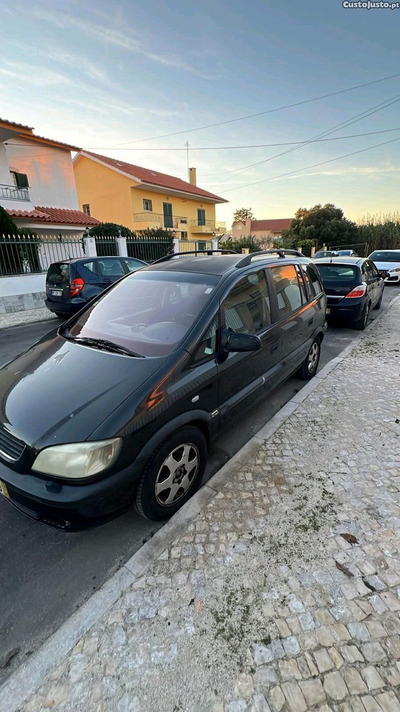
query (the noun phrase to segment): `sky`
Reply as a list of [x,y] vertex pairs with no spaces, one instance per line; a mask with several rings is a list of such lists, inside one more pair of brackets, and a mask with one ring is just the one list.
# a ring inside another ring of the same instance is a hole
[[[115,2],[62,0],[0,1],[0,117],[35,127],[35,133],[187,179],[187,141],[190,165],[197,168],[197,184],[229,200],[227,205],[217,206],[217,219],[231,223],[235,208],[250,207],[257,219],[292,217],[298,208],[331,202],[342,208],[346,216],[357,221],[367,214],[395,212],[399,207],[400,151],[400,76],[378,81],[400,72],[399,9],[344,9],[341,0],[284,0],[278,3],[270,0],[204,0],[200,3],[189,0],[119,0]],[[247,147],[253,145],[308,141],[346,122],[353,122],[328,134],[337,140],[292,146]],[[376,83],[324,98],[319,97],[370,82]],[[243,120],[231,120],[262,112],[270,112]],[[356,120],[358,115],[374,111],[368,117]],[[231,122],[212,128],[199,128],[223,122]],[[380,131],[374,135],[353,136]],[[222,147],[248,146],[240,149]]]

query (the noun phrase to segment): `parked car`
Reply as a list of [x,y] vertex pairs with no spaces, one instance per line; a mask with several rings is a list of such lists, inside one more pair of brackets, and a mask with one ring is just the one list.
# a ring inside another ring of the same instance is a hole
[[356,257],[358,256],[356,252],[354,250],[350,249],[345,249],[341,250],[337,250],[338,256],[352,256]]
[[205,468],[209,444],[228,426],[295,371],[303,379],[311,379],[317,371],[325,325],[326,297],[316,267],[307,259],[272,250],[243,256],[235,254],[168,257],[123,278],[76,315],[0,369],[0,482],[2,494],[18,509],[43,523],[66,530],[94,525],[118,515],[134,503],[138,512],[151,520],[164,520],[173,514],[199,487]]
[[61,318],[66,318],[80,310],[90,300],[123,276],[148,264],[144,261],[129,257],[106,256],[104,257],[89,257],[72,259],[60,261],[51,264],[46,274],[46,296],[45,303],[47,308]]
[[385,279],[385,283],[396,283],[400,282],[400,249],[396,250],[377,250],[370,254],[368,259],[372,260]]
[[366,327],[371,309],[379,309],[382,302],[384,286],[384,281],[374,264],[369,259],[356,257],[340,257],[327,260],[315,260],[321,277],[327,297],[327,316],[351,322],[355,329],[362,330]]
[[330,257],[338,256],[340,254],[336,251],[325,250],[322,250],[318,251],[314,254],[313,259],[316,259]]

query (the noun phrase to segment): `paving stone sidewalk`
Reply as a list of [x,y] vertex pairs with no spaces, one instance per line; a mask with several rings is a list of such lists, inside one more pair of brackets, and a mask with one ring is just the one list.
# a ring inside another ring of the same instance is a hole
[[306,710],[353,712],[400,712],[400,301],[369,329],[357,348],[329,374],[244,467],[223,488],[139,580],[135,582],[89,632],[39,690],[20,709],[24,712],[58,711],[67,712],[302,712]]
[[23,324],[34,323],[39,321],[54,320],[59,324],[59,319],[45,307],[36,309],[14,312],[4,314],[0,313],[0,329],[2,329]]

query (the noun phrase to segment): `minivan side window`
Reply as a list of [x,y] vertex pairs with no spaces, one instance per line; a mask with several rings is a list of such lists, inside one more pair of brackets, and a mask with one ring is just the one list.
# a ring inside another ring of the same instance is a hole
[[217,350],[217,337],[219,322],[219,317],[217,314],[204,334],[194,354],[192,362],[193,364],[197,364],[216,356]]
[[271,267],[271,273],[277,297],[278,307],[278,317],[279,319],[291,313],[301,307],[303,303],[302,295],[296,270],[295,265],[282,265],[278,267]]
[[234,285],[234,286],[223,302],[222,309],[225,327],[235,332],[257,334],[271,324],[271,318],[269,296],[266,279],[264,271],[260,271],[246,276]]
[[317,296],[323,292],[322,284],[318,273],[314,265],[310,264],[303,268],[306,274],[310,281],[308,282],[311,287],[311,297]]

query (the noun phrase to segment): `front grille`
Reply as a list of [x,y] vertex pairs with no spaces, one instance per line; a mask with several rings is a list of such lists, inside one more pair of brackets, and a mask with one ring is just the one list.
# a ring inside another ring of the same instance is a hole
[[23,453],[25,448],[25,443],[18,439],[6,430],[4,427],[0,426],[0,456],[7,460],[17,462],[15,461],[19,460]]

